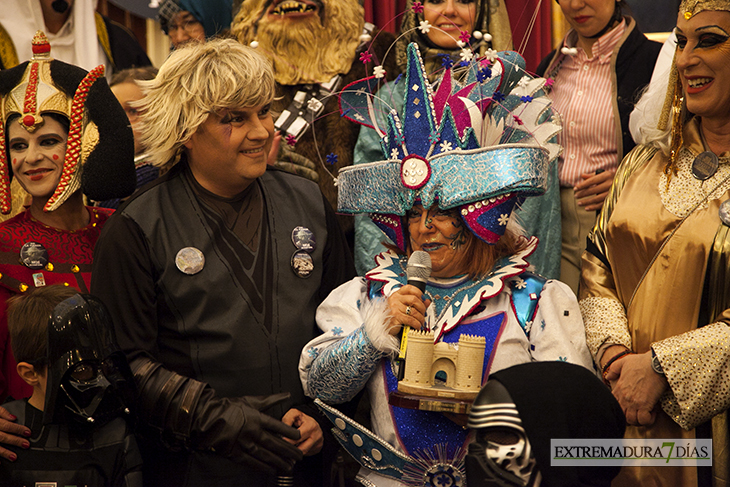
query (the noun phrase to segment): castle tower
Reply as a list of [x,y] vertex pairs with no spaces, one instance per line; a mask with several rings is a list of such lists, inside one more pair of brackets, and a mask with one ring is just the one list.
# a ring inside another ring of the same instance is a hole
[[424,387],[430,387],[432,383],[431,376],[431,370],[433,362],[434,346],[434,334],[430,331],[426,332],[411,329],[408,333],[408,342],[405,363],[405,372],[403,382]]
[[486,345],[485,338],[481,336],[461,335],[459,341],[455,389],[478,392],[481,387],[482,375],[484,360],[484,354]]

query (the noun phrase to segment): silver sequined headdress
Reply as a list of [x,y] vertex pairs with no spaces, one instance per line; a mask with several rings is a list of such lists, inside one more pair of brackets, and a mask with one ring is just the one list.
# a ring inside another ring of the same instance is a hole
[[[338,211],[344,213],[370,213],[375,224],[403,251],[406,246],[404,214],[418,201],[427,209],[436,204],[442,209],[458,208],[463,220],[472,232],[487,243],[494,244],[503,234],[515,204],[523,198],[545,193],[549,166],[560,155],[560,147],[553,141],[561,126],[544,89],[546,79],[532,77],[525,72],[523,59],[518,53],[489,51],[484,58],[469,60],[445,71],[436,89],[429,83],[417,45],[408,46],[408,62],[405,76],[398,82],[405,83],[404,105],[400,113],[391,109],[387,114],[377,113],[375,106],[382,106],[382,100],[375,100],[378,78],[372,77],[349,84],[340,95],[340,113],[351,120],[375,129],[380,135],[384,160],[341,169],[338,179]],[[452,72],[459,68],[461,82]]]

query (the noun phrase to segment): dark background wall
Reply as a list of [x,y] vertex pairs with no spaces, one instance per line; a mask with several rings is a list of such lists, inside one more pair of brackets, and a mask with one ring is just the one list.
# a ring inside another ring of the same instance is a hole
[[680,0],[627,0],[640,29],[644,32],[667,32],[672,30],[676,24],[677,14],[679,8]]

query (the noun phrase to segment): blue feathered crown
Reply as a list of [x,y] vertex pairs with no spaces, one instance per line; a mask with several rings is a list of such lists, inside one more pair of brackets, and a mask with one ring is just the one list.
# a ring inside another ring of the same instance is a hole
[[[412,43],[407,49],[408,59],[405,77],[398,80],[401,86],[392,91],[396,104],[402,94],[403,105],[400,113],[384,99],[375,95],[380,78],[369,77],[347,85],[340,94],[340,111],[343,116],[374,129],[380,134],[384,160],[343,168],[338,175],[338,211],[344,213],[370,213],[373,220],[399,248],[406,250],[405,214],[418,200],[426,209],[436,204],[442,209],[459,208],[461,216],[472,232],[488,243],[494,243],[503,235],[510,215],[516,203],[525,197],[543,194],[546,188],[549,166],[559,155],[560,147],[553,141],[561,126],[544,89],[546,79],[530,77],[525,71],[523,58],[513,51],[489,52],[487,56],[445,70],[435,90],[429,81],[417,45]],[[454,72],[458,68],[460,82]]]

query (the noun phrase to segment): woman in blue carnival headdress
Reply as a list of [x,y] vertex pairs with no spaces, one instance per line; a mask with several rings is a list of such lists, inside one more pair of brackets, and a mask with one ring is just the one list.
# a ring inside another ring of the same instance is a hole
[[[506,8],[503,1],[474,0],[470,1],[438,0],[419,2],[409,0],[403,18],[400,35],[393,48],[398,65],[405,71],[406,65],[406,46],[412,41],[419,46],[429,79],[435,82],[448,66],[462,64],[468,53],[482,55],[513,48]],[[533,256],[532,263],[537,273],[549,278],[559,277],[561,236],[559,191],[557,163],[550,167],[546,192],[543,196],[526,201],[517,211],[523,225],[529,234],[539,238],[539,244]],[[366,215],[356,215],[355,260],[357,271],[362,275],[373,266],[373,257],[384,250],[382,233],[371,223]],[[401,110],[405,87],[402,77],[397,80],[383,85],[374,101],[378,121],[382,123],[390,109]],[[360,164],[375,161],[380,157],[380,136],[376,131],[363,127],[355,147],[354,164]]]
[[[399,388],[393,358],[398,349],[397,335],[403,326],[412,327],[405,359],[405,381],[413,379],[412,369],[425,355],[410,355],[414,341],[452,355],[471,348],[470,342],[480,342],[476,366],[469,380],[477,391],[491,371],[534,360],[558,360],[576,363],[593,370],[574,293],[560,281],[548,280],[526,271],[538,240],[524,237],[511,212],[520,200],[544,193],[548,170],[560,148],[549,142],[559,128],[543,88],[545,80],[525,75],[523,58],[513,52],[502,52],[470,63],[460,83],[448,69],[435,92],[429,82],[416,45],[410,45],[402,113],[390,112],[383,126],[375,118],[372,100],[377,78],[367,78],[347,86],[340,96],[341,108],[350,119],[373,126],[383,137],[380,161],[350,167],[340,172],[338,211],[346,213],[374,213],[373,219],[392,241],[391,249],[377,257],[374,270],[337,288],[317,309],[317,322],[323,333],[304,348],[300,361],[300,375],[306,394],[330,404],[344,403],[367,386],[370,396],[373,434],[346,418],[334,415],[335,434],[364,467],[358,476],[365,486],[436,485],[436,478],[464,486],[463,457],[468,434],[461,425],[439,412],[417,410],[388,404],[390,394]],[[415,286],[407,285],[406,262],[416,250],[429,255],[432,269],[423,293]],[[444,358],[423,374],[425,379],[450,388],[470,362],[461,361],[462,368]],[[323,405],[329,415],[338,413]]]

